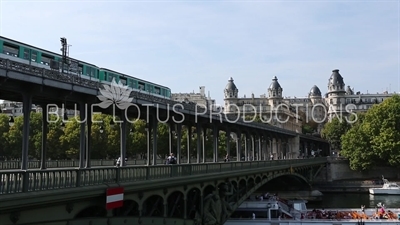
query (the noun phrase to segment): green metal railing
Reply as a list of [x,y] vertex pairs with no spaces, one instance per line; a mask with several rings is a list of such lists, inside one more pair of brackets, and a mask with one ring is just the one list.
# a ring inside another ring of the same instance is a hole
[[[62,168],[75,167],[79,167],[79,160],[52,160],[50,161],[46,161],[46,168]],[[21,168],[21,161],[18,160],[14,161],[0,161],[0,170],[15,170]],[[114,160],[91,160],[91,167],[114,166],[116,161]],[[129,166],[133,166],[138,165],[142,166],[146,164],[147,161],[144,159],[137,159],[133,160],[129,160],[125,163]],[[28,169],[39,169],[41,165],[41,160],[32,160],[28,162]],[[166,159],[157,159],[157,164],[165,164]],[[181,159],[181,164],[187,163],[186,158]],[[212,159],[206,159],[206,162],[212,162]],[[196,159],[191,159],[191,163],[196,162]],[[218,160],[223,162],[223,159]]]
[[187,177],[195,175],[202,175],[214,173],[231,172],[243,170],[256,169],[287,165],[288,166],[299,166],[326,163],[326,158],[313,158],[311,159],[302,159],[284,160],[262,161],[219,163],[190,164],[168,165],[144,166],[110,167],[87,168],[79,169],[78,168],[64,169],[30,170],[23,171],[21,170],[6,170],[0,171],[0,195],[16,193],[40,191],[99,185],[107,183],[118,183],[144,181],[151,181],[173,177]]

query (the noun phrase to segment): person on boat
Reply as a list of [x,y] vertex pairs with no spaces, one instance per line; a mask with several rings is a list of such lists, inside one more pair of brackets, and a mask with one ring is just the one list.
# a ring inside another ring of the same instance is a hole
[[252,218],[253,220],[256,219],[256,216],[254,212],[252,214]]
[[382,207],[380,209],[380,214],[385,214],[385,210],[382,204]]
[[365,205],[361,205],[361,211],[364,215],[365,213]]

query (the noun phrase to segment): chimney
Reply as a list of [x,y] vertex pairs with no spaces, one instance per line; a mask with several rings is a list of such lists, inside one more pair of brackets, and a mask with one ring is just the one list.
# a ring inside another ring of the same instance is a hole
[[200,94],[201,96],[205,96],[205,86],[200,86],[199,90],[200,88]]

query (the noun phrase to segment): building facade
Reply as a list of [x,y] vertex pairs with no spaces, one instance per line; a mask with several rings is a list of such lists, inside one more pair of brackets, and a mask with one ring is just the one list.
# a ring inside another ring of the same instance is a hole
[[205,87],[200,85],[199,89],[199,93],[195,93],[194,91],[191,93],[172,93],[171,98],[173,100],[179,102],[184,102],[197,104],[199,106],[204,108],[211,109],[214,111],[220,110],[219,109],[216,105],[215,99],[210,98],[210,94],[209,92],[207,97],[205,93]]
[[[1,112],[11,117],[15,117],[22,116],[23,114],[23,106],[22,102],[16,102],[4,100],[0,105]],[[37,112],[39,108],[34,105],[32,105],[32,109],[30,110],[33,112]]]
[[274,77],[268,89],[268,96],[264,94],[259,97],[255,97],[253,93],[250,98],[245,96],[241,98],[238,95],[239,91],[234,82],[233,78],[230,78],[224,90],[224,114],[233,114],[241,117],[247,120],[252,120],[258,118],[265,122],[278,127],[294,131],[300,133],[302,124],[298,115],[291,105],[282,97],[283,89],[279,83],[277,77]]
[[[22,102],[16,102],[4,100],[0,105],[1,112],[11,117],[16,117],[23,116],[23,106]],[[69,118],[74,116],[79,115],[79,111],[72,110],[68,109],[65,110],[61,108],[50,107],[47,111],[51,114],[57,114],[61,118],[65,117],[65,115]],[[39,106],[33,104],[32,107],[31,111],[34,112],[41,113],[43,109]]]
[[320,132],[325,122],[334,117],[348,118],[353,113],[362,112],[366,111],[374,105],[380,103],[394,94],[386,92],[373,94],[369,93],[365,94],[358,92],[354,93],[354,89],[345,86],[344,79],[340,74],[338,69],[334,69],[328,81],[328,86],[327,93],[323,96],[321,91],[316,84],[310,90],[307,97],[299,98],[298,97],[288,98],[283,98],[283,89],[279,83],[277,77],[274,77],[268,89],[268,95],[263,94],[259,97],[255,97],[253,93],[250,97],[239,97],[239,91],[231,77],[224,90],[224,112],[227,114],[236,114],[245,117],[256,114],[260,116],[264,121],[272,125],[297,132],[302,132],[302,125],[312,120],[319,125],[315,132]]
[[376,94],[368,93],[354,92],[354,87],[353,89],[349,86],[345,87],[345,83],[343,78],[337,69],[332,71],[332,74],[328,82],[328,91],[325,96],[325,101],[328,108],[327,113],[328,118],[338,117],[349,118],[349,115],[352,113],[364,112],[371,108],[374,104],[378,104],[382,102],[386,99],[394,95],[396,93],[390,93],[387,91],[380,93],[377,92]]

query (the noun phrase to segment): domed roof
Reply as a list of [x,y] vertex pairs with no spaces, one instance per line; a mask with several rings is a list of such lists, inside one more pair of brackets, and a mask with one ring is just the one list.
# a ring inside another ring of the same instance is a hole
[[276,76],[274,76],[273,80],[272,78],[272,83],[270,84],[269,89],[273,89],[272,90],[274,89],[276,90],[280,88],[281,88],[281,87]]
[[228,79],[228,84],[226,85],[225,90],[230,90],[234,91],[238,89],[237,88],[233,81],[234,81],[232,77],[230,77],[229,81]]
[[309,96],[316,96],[321,97],[322,95],[320,90],[315,84],[311,89],[309,93]]
[[343,77],[339,74],[339,70],[337,69],[336,69],[331,72],[333,72],[329,80],[328,86],[331,85],[337,85],[344,86],[344,82]]

